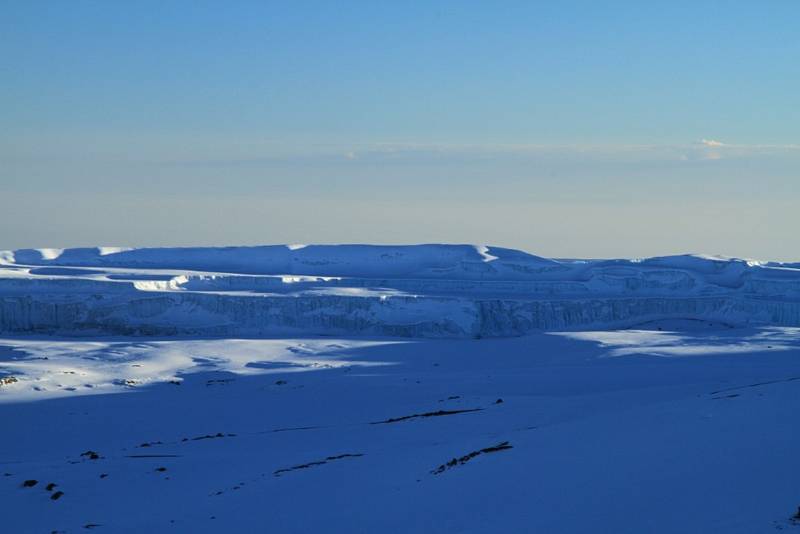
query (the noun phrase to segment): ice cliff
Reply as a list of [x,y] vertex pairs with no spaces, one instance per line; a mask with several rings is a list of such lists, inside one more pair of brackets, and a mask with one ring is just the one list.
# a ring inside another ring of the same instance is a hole
[[660,319],[698,319],[732,324],[800,325],[800,266],[697,255],[673,256],[631,260],[552,260],[505,248],[465,245],[376,246],[366,245],[290,245],[280,246],[205,248],[137,248],[30,249],[0,252],[0,331],[7,333],[56,333],[69,335],[128,334],[211,336],[356,333],[361,335],[431,337],[485,337],[518,335],[535,330],[621,328]]

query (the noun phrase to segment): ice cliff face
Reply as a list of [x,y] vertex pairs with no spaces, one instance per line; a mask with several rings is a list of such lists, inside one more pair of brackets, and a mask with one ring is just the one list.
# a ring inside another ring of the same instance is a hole
[[0,252],[0,332],[12,333],[208,335],[349,334],[427,337],[481,337],[518,335],[535,330],[586,329],[629,326],[657,319],[704,319],[736,324],[800,325],[800,270],[796,264],[779,264],[700,256],[677,256],[636,260],[551,260],[508,249],[465,245],[423,245],[415,246],[321,245],[174,249],[43,249]]

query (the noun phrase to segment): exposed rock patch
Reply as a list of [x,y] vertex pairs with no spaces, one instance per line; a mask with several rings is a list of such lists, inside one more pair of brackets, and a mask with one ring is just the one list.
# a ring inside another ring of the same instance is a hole
[[472,408],[474,409],[450,410],[441,410],[417,414],[408,415],[370,423],[374,425],[381,424],[386,424],[400,422],[420,418],[438,417],[445,416],[482,411],[482,408]]
[[338,455],[326,457],[324,460],[310,462],[308,463],[296,465],[288,468],[279,469],[273,472],[274,477],[280,476],[284,473],[296,470],[305,469],[312,467],[323,465],[330,462],[346,458],[359,457],[365,456],[363,453],[355,453],[353,454],[347,453]]
[[453,459],[431,471],[431,474],[437,475],[442,473],[449,469],[466,463],[479,455],[492,453],[511,449],[513,447],[507,440],[496,445],[475,451],[469,453],[463,456]]

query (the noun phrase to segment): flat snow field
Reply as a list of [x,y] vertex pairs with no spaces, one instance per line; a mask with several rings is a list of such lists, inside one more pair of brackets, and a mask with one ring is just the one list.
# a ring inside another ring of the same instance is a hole
[[756,533],[800,532],[800,521],[793,520],[800,503],[800,329],[787,327],[729,328],[720,325],[695,329],[679,322],[638,330],[539,333],[515,338],[426,340],[321,337],[260,339],[7,337],[0,339],[0,531],[6,533],[95,532],[432,533]]

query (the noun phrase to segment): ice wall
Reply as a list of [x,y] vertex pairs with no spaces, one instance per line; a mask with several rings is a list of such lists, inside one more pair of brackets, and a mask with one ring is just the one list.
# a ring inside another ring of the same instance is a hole
[[790,265],[701,256],[678,256],[637,260],[551,260],[508,249],[462,245],[428,245],[405,247],[351,245],[302,247],[296,246],[172,249],[55,249],[0,252],[0,333],[57,333],[65,335],[113,334],[230,336],[245,335],[346,334],[425,337],[485,337],[518,335],[537,330],[584,329],[622,327],[657,319],[703,319],[738,324],[800,325],[800,268]]

